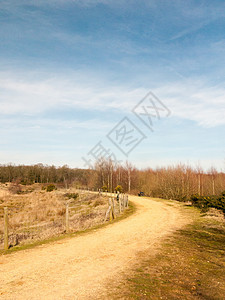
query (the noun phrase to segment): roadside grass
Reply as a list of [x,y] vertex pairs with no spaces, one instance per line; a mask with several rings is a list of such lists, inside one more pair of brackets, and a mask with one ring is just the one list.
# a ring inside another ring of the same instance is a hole
[[[10,249],[13,247],[20,246],[27,244],[39,244],[44,240],[53,239],[65,234],[66,224],[66,204],[69,203],[69,222],[71,230],[73,233],[97,226],[98,225],[103,223],[109,203],[108,196],[95,193],[81,192],[77,198],[77,190],[73,188],[69,189],[60,189],[50,192],[46,192],[46,190],[41,190],[41,186],[37,185],[34,190],[29,193],[17,194],[7,193],[4,197],[0,199],[0,254],[4,248],[4,207],[8,207],[8,241]],[[119,215],[119,205],[116,200],[114,208],[116,215]],[[2,191],[0,186],[0,195]]]
[[220,300],[225,299],[225,228],[224,224],[216,220],[195,215],[193,223],[178,231],[165,240],[160,250],[156,256],[152,256],[146,252],[146,259],[129,275],[125,279],[118,288],[113,296],[112,294],[110,299],[192,299],[216,299]]
[[45,239],[31,243],[23,245],[19,245],[12,247],[7,250],[0,250],[0,255],[2,255],[11,254],[15,252],[34,248],[38,246],[44,245],[74,237],[87,234],[99,229],[103,228],[109,225],[120,221],[127,218],[137,211],[137,209],[135,204],[133,202],[129,201],[129,207],[120,215],[116,217],[116,219],[109,221],[105,223],[99,224],[90,228],[84,229],[86,230],[81,230],[74,233],[67,233],[58,236]]

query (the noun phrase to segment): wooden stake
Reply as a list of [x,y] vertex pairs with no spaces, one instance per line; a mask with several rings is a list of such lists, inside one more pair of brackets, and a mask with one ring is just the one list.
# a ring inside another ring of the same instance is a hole
[[112,208],[112,215],[114,220],[116,218],[115,209],[115,205],[114,200],[115,199],[111,198]]
[[110,205],[106,213],[104,221],[105,223],[107,219],[111,209],[111,207]]
[[121,213],[122,210],[121,205],[121,193],[119,196],[119,212]]
[[69,231],[69,203],[66,203],[66,233],[70,232]]
[[8,240],[8,208],[6,207],[4,207],[4,248],[6,251],[9,247]]
[[126,207],[128,207],[129,203],[129,199],[127,194],[126,196]]
[[113,218],[113,214],[112,210],[113,210],[111,202],[111,198],[109,198],[109,207],[111,208],[109,214],[109,219],[111,222]]

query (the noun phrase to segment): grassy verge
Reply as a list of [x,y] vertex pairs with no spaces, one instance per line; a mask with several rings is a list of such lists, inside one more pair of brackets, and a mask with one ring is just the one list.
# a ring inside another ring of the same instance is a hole
[[192,225],[188,225],[183,229],[178,231],[164,242],[160,252],[154,257],[146,253],[146,260],[141,263],[138,269],[134,270],[133,275],[129,275],[122,284],[118,288],[117,295],[112,295],[112,299],[149,299],[216,299],[220,300],[224,299],[225,291],[225,225],[212,219],[207,219],[199,216]]
[[109,225],[120,221],[132,215],[136,211],[136,207],[135,204],[130,201],[129,204],[129,208],[125,210],[122,214],[115,219],[113,221],[97,225],[87,229],[73,233],[69,234],[64,234],[44,240],[34,242],[29,244],[21,245],[16,246],[8,249],[9,250],[0,250],[0,255],[8,254],[15,253],[13,252],[29,249],[31,249],[38,246],[48,244],[54,242],[55,242],[68,238],[70,238],[82,235],[87,234],[96,230],[99,229],[103,228]]

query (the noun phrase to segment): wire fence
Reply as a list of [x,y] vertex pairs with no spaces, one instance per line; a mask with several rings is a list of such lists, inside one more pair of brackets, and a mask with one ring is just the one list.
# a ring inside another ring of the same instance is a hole
[[57,207],[42,207],[40,203],[39,209],[35,211],[26,207],[22,204],[17,206],[0,207],[0,249],[6,249],[19,245],[28,244],[36,241],[40,241],[59,236],[66,233],[72,233],[90,228],[108,221],[115,219],[117,215],[121,214],[128,206],[128,196],[123,194],[118,195],[114,193],[108,194],[99,191],[95,193],[88,191],[79,191],[79,196],[75,199],[71,199],[57,203]]

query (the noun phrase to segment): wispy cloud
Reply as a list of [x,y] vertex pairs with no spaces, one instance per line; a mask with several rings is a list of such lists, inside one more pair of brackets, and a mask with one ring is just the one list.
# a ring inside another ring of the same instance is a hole
[[[69,109],[77,110],[82,109],[86,111],[108,111],[112,110],[127,113],[131,111],[134,105],[144,97],[151,87],[145,86],[141,87],[135,86],[131,87],[126,84],[108,82],[100,77],[91,80],[85,81],[85,76],[90,77],[87,73],[83,73],[63,74],[43,78],[35,79],[27,74],[23,77],[18,75],[2,72],[0,75],[0,84],[1,96],[0,96],[1,110],[0,115],[14,115],[18,114],[25,115],[36,115],[53,110],[63,111]],[[193,79],[188,80],[184,79],[165,85],[159,84],[153,91],[172,111],[174,116],[184,119],[188,119],[196,122],[199,126],[210,127],[225,125],[225,121],[224,117],[225,113],[224,99],[225,91],[224,87],[208,86],[208,83],[198,79]]]
[[180,31],[176,34],[170,38],[170,41],[174,41],[184,37],[188,35],[193,34],[195,32],[196,32],[204,27],[210,23],[209,21],[205,21],[203,22],[199,24],[199,23],[193,26],[192,24],[190,27],[190,25],[186,28]]
[[139,89],[131,89],[121,86],[112,85],[103,78],[96,78],[90,79],[91,74],[85,73],[75,73],[62,76],[61,74],[50,76],[48,75],[44,78],[43,73],[40,73],[43,77],[38,79],[36,78],[31,79],[33,72],[30,77],[27,73],[22,77],[21,73],[16,76],[15,74],[2,72],[0,75],[0,84],[1,94],[0,98],[1,108],[0,114],[5,114],[7,115],[20,113],[23,114],[36,114],[45,112],[51,109],[67,109],[67,108],[91,110],[103,111],[109,109],[127,109],[129,104],[132,103],[141,96],[143,92]]
[[174,115],[182,119],[190,120],[196,122],[200,126],[207,128],[208,127],[214,127],[218,126],[225,125],[225,118],[224,120],[225,110],[224,101],[225,89],[214,86],[210,87],[205,84],[201,81],[192,79],[188,83],[186,79],[182,82],[179,82],[162,87],[156,90],[157,94],[168,104]]
[[[55,154],[57,160],[59,152],[63,161],[64,150],[78,147],[92,148],[97,141],[125,115],[131,116],[133,107],[151,90],[172,112],[168,125],[175,134],[171,148],[175,159],[180,151],[185,156],[185,148],[190,144],[180,145],[180,137],[187,134],[189,124],[199,132],[211,133],[211,140],[216,141],[215,132],[224,133],[225,120],[224,53],[224,27],[225,5],[223,1],[197,1],[131,0],[48,0],[1,0],[0,9],[0,62],[1,66],[0,77],[0,120],[1,144],[5,151],[4,155],[7,161],[15,148],[26,161],[26,155],[21,154],[23,148],[32,148],[33,155],[44,161],[51,160],[51,151],[62,144],[63,149]],[[160,153],[159,139],[163,150],[171,143],[171,137],[166,146],[162,144],[167,133],[163,132],[155,141],[157,149],[154,153]],[[217,153],[221,152],[224,143],[221,138]],[[199,153],[204,150],[206,144],[202,138],[203,144],[199,146]],[[47,151],[38,156],[36,148]],[[182,127],[180,131],[176,127],[178,123]],[[148,151],[148,144],[142,151]],[[70,159],[74,157],[72,152]]]

